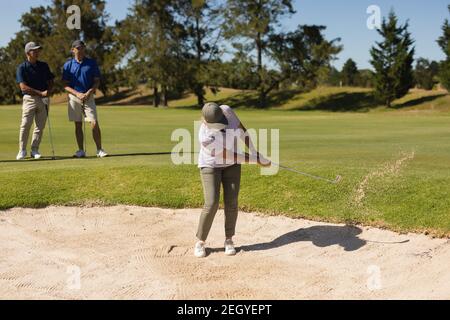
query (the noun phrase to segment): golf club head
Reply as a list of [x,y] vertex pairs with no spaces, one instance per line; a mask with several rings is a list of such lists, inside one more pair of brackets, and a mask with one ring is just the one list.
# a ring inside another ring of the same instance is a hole
[[337,184],[341,182],[342,180],[342,176],[338,175],[335,180],[334,183]]

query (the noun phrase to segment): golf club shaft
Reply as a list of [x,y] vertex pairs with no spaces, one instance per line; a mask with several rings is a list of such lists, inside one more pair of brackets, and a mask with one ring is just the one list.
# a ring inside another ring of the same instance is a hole
[[45,106],[47,114],[47,119],[49,127],[50,142],[51,144],[53,160],[55,157],[55,152],[53,140],[52,129],[50,117],[49,112],[49,104],[45,104]]
[[86,116],[85,105],[84,100],[82,104],[83,118],[83,144],[85,155],[87,151],[86,134]]
[[318,176],[302,172],[298,170],[281,165],[273,162],[272,163],[282,169],[296,173],[304,176],[312,178],[318,180],[320,180],[335,184],[339,181],[335,180],[332,180]]

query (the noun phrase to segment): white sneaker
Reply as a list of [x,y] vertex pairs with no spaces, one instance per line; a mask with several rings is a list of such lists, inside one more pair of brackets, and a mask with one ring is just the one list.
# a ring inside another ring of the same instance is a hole
[[37,160],[40,159],[41,159],[41,153],[40,155],[39,151],[32,151],[31,153],[31,157]]
[[225,247],[225,255],[229,256],[233,256],[236,255],[236,250],[234,246],[234,244],[232,240],[226,240],[224,245]]
[[74,157],[77,158],[84,158],[86,157],[86,153],[82,150],[78,150],[75,154]]
[[18,160],[24,160],[26,158],[27,152],[24,150],[23,150],[19,152],[16,158]]
[[108,156],[108,154],[102,149],[101,149],[97,151],[97,157],[100,158],[104,158]]
[[199,258],[203,258],[207,256],[206,255],[205,243],[200,241],[198,242],[197,242],[194,249],[194,253],[195,257]]

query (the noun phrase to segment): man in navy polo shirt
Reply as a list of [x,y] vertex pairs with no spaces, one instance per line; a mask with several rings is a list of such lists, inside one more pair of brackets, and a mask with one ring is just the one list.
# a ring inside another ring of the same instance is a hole
[[72,43],[72,52],[74,57],[66,62],[63,69],[63,81],[65,81],[65,89],[69,94],[68,112],[70,121],[75,123],[76,138],[79,150],[75,153],[75,157],[80,158],[86,157],[86,151],[83,146],[84,142],[83,133],[83,121],[90,121],[93,132],[93,136],[97,149],[97,157],[103,158],[109,155],[102,149],[101,132],[98,120],[97,110],[95,102],[95,95],[100,83],[100,70],[95,60],[86,57],[86,47],[83,41],[79,40]]
[[34,120],[35,126],[31,147],[31,157],[35,159],[41,158],[39,148],[42,138],[48,116],[49,100],[50,93],[52,89],[54,76],[51,72],[47,63],[38,60],[42,47],[33,42],[28,42],[25,47],[25,53],[27,57],[27,61],[18,66],[16,74],[16,81],[19,85],[23,96],[22,121],[20,129],[19,146],[19,152],[16,158],[18,160],[24,160],[27,154],[26,147],[28,141],[29,133]]

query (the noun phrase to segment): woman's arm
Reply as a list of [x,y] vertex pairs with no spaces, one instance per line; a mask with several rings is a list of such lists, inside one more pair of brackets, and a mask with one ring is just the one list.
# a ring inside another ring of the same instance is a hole
[[245,127],[241,121],[239,127],[242,131],[243,131],[245,136],[244,140],[245,144],[250,151],[251,152],[255,151],[256,153],[256,149],[253,144],[248,133],[246,128]]
[[[258,164],[264,167],[268,167],[271,166],[271,161],[270,161],[266,159],[258,152],[254,146],[252,141],[251,140],[247,130],[243,124],[244,123],[240,122],[239,128],[243,131],[245,136],[244,141],[250,153],[252,154],[256,153],[256,158],[257,164]],[[251,155],[247,154],[249,157],[251,157]]]

